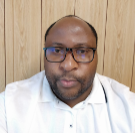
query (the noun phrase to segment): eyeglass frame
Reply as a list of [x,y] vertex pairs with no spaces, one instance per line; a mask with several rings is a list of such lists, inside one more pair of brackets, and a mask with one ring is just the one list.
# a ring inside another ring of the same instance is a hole
[[93,51],[93,57],[91,61],[84,62],[80,61],[77,61],[74,57],[73,50],[71,49],[78,49],[76,48],[69,48],[65,47],[66,51],[64,59],[61,61],[52,61],[48,60],[46,54],[46,50],[49,48],[59,48],[57,47],[44,47],[43,49],[45,53],[46,60],[49,62],[54,63],[60,63],[64,61],[66,57],[67,52],[70,51],[72,52],[72,56],[74,60],[78,63],[89,63],[93,61],[95,52],[97,49],[98,48],[84,47],[78,47],[81,48],[86,48],[94,50]]

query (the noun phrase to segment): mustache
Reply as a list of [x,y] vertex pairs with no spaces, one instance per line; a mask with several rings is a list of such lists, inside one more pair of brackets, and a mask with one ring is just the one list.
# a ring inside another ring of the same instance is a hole
[[64,72],[66,73],[64,73],[60,75],[58,75],[54,77],[56,82],[63,78],[72,79],[73,79],[81,83],[82,85],[84,83],[84,79],[81,77],[74,75],[75,74]]

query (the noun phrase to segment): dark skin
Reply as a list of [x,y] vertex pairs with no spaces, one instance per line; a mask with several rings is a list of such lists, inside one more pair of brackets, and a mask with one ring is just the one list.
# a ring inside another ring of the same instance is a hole
[[[57,97],[65,103],[71,107],[73,107],[77,104],[86,99],[90,93],[92,89],[92,85],[94,77],[96,72],[97,62],[97,52],[96,50],[93,61],[89,63],[78,63],[73,59],[72,54],[71,52],[68,52],[64,61],[60,63],[51,63],[46,60],[46,58],[44,59],[45,65],[44,63],[45,69],[45,73],[52,90]],[[75,17],[67,17],[58,21],[52,28],[47,36],[45,46],[48,47],[54,47],[58,46],[71,48],[82,47],[87,47],[96,48],[96,39],[92,31],[88,25],[82,20]]]

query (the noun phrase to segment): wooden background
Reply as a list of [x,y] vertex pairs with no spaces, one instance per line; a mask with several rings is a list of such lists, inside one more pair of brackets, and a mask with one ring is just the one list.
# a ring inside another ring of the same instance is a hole
[[135,0],[71,0],[0,0],[0,93],[5,89],[6,84],[11,83],[11,82],[28,78],[44,69],[43,53],[44,41],[44,35],[47,28],[52,23],[65,15],[74,14],[82,18],[90,23],[94,26],[97,31],[99,37],[98,44],[98,67],[97,72],[115,79],[120,82],[130,87],[131,91],[135,92]]

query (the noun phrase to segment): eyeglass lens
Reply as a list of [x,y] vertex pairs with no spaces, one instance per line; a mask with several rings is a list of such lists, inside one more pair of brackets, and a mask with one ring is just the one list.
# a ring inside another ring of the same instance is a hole
[[[46,57],[48,61],[55,62],[60,62],[64,60],[66,56],[67,51],[66,48],[52,47],[50,47],[46,49]],[[93,60],[93,56],[94,54],[93,49],[87,48],[73,48],[72,51],[73,56],[76,61],[79,62],[89,62]]]

